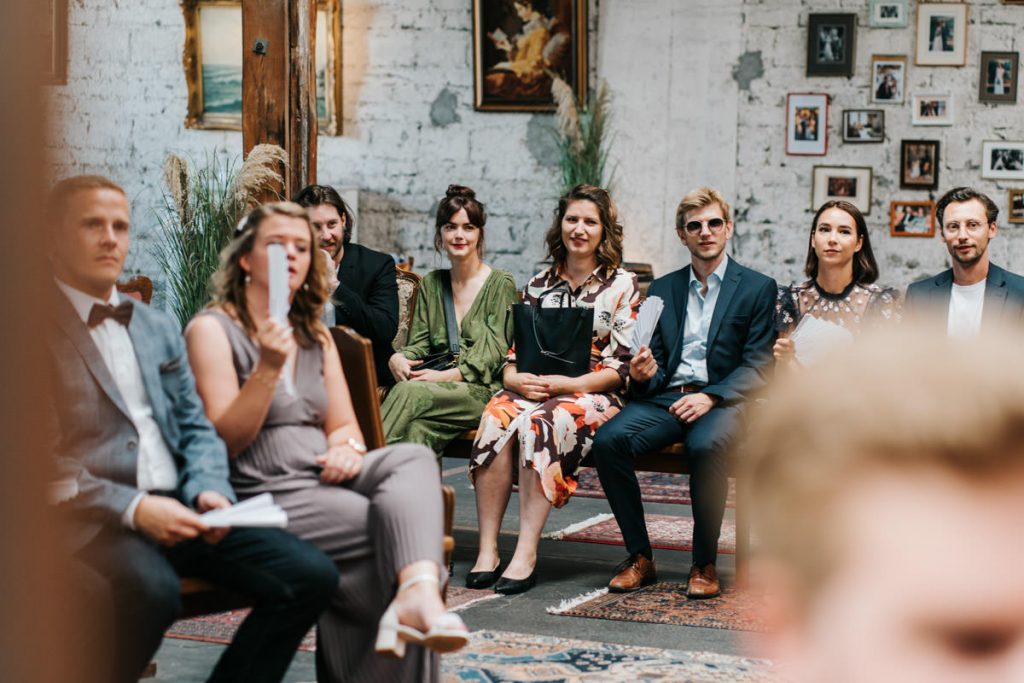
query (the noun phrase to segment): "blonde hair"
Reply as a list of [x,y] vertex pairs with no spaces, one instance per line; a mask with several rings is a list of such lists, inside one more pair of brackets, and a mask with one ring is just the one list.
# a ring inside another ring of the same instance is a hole
[[[963,479],[984,482],[1016,472],[1024,474],[1024,365],[1018,361],[1023,339],[1018,331],[988,332],[974,339],[936,338],[935,329],[945,329],[943,325],[917,329],[906,322],[897,329],[860,337],[843,355],[842,362],[821,364],[783,378],[774,386],[769,400],[755,411],[743,455],[750,494],[743,501],[757,525],[758,552],[791,569],[807,588],[805,599],[830,575],[839,560],[837,529],[828,512],[858,478],[889,471],[941,470]],[[970,358],[971,376],[956,382],[950,364],[960,358]]]
[[108,189],[118,192],[127,198],[125,190],[115,181],[100,175],[80,175],[67,178],[59,182],[50,190],[47,209],[52,220],[62,218],[71,196],[80,191]]
[[268,217],[279,215],[301,219],[306,225],[310,234],[311,263],[304,282],[294,296],[289,313],[289,321],[296,334],[299,343],[305,347],[326,343],[329,332],[320,320],[323,307],[329,296],[324,260],[318,252],[317,234],[310,222],[306,208],[291,202],[278,202],[259,206],[249,213],[240,225],[236,236],[221,252],[220,265],[213,277],[213,295],[212,304],[226,309],[235,316],[250,335],[256,334],[256,326],[247,308],[246,285],[247,274],[240,265],[241,256],[252,252],[261,226]]
[[706,207],[716,202],[721,209],[725,221],[730,221],[730,206],[721,193],[712,187],[702,186],[688,192],[683,198],[677,208],[676,215],[676,228],[680,230],[684,229],[686,214],[694,210]]

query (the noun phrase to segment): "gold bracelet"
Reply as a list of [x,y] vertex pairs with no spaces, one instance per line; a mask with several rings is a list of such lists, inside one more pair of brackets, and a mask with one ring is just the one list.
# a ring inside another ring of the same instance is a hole
[[264,386],[272,391],[276,391],[277,382],[272,379],[259,370],[255,370],[250,376],[250,378],[254,379]]

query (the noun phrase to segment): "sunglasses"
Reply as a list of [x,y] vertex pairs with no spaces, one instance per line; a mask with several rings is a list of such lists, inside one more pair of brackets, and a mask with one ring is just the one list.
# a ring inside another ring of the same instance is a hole
[[724,228],[726,221],[721,218],[713,218],[705,222],[695,220],[687,222],[684,226],[684,229],[688,234],[693,235],[699,234],[705,224],[712,233],[718,233]]

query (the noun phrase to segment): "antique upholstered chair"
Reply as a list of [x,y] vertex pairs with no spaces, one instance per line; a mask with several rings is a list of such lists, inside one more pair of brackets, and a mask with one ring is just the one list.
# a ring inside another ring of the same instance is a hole
[[420,278],[420,276],[410,271],[396,269],[396,277],[398,289],[399,315],[398,331],[393,341],[393,348],[398,350],[404,347],[407,342],[413,315]]

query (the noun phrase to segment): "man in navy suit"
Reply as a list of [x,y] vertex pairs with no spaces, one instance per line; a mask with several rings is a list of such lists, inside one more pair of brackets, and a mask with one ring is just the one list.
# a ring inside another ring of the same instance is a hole
[[677,233],[691,254],[691,264],[653,282],[648,295],[661,297],[665,305],[649,348],[640,350],[630,362],[633,401],[596,432],[592,451],[604,491],[621,530],[629,556],[608,586],[614,592],[632,591],[657,579],[633,457],[684,441],[691,468],[690,482],[694,525],[694,553],[686,595],[693,598],[711,598],[721,593],[716,566],[718,541],[725,508],[728,486],[725,455],[738,431],[745,403],[753,392],[763,386],[772,363],[773,319],[777,288],[773,279],[742,266],[726,256],[725,247],[733,232],[729,205],[719,192],[703,186],[685,195],[676,212]]
[[350,327],[372,342],[378,386],[391,386],[396,382],[387,364],[394,352],[392,342],[398,331],[399,315],[398,292],[394,259],[388,255],[351,242],[353,218],[349,207],[333,187],[322,185],[308,185],[296,195],[292,201],[308,209],[311,221],[318,234],[320,245],[332,259],[331,269],[336,273],[337,283],[331,298],[334,307],[335,325]]
[[279,681],[284,675],[300,641],[333,596],[339,578],[330,559],[312,547],[280,529],[210,529],[199,514],[231,505],[235,498],[228,480],[227,451],[206,416],[196,391],[180,331],[168,316],[131,299],[121,300],[115,287],[128,251],[130,212],[125,192],[110,180],[96,176],[77,176],[55,186],[49,205],[51,258],[55,279],[52,320],[48,343],[52,361],[53,434],[62,509],[68,520],[73,555],[109,584],[115,627],[111,681],[134,683],[159,646],[164,632],[181,611],[179,574],[204,578],[251,599],[255,606],[212,671],[210,681]]
[[997,234],[998,207],[989,197],[969,187],[958,187],[946,193],[936,204],[936,219],[940,227],[940,235],[952,259],[952,268],[928,279],[911,284],[907,289],[905,307],[907,316],[929,314],[942,321],[949,335],[976,335],[984,322],[999,321],[1014,324],[1024,323],[1024,278],[991,263],[988,248],[990,242]]

